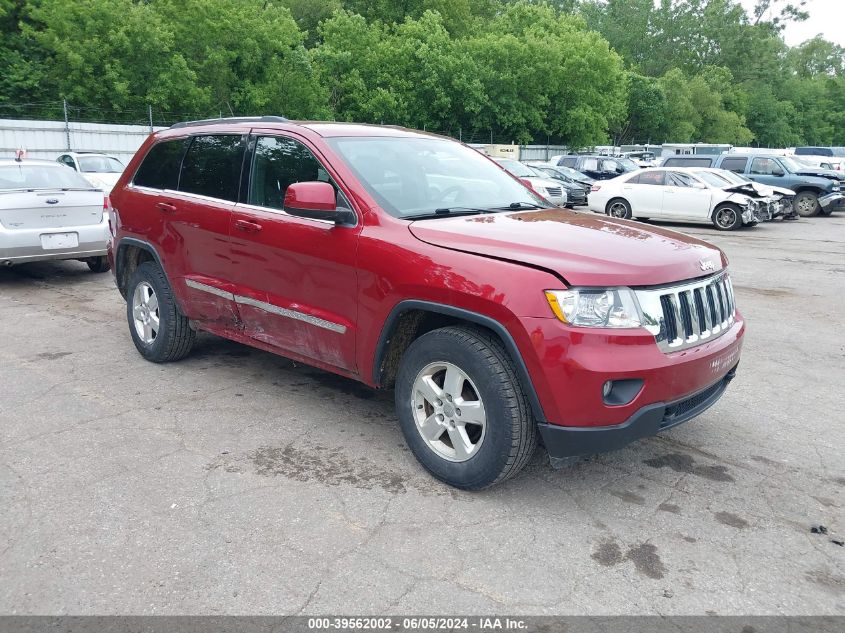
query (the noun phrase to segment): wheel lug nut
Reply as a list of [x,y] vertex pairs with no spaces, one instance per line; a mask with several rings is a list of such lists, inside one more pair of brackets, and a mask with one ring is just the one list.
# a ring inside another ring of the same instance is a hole
[[443,421],[444,420],[444,416],[442,414],[438,414],[437,416],[437,420],[439,421]]
[[460,409],[456,409],[455,412],[457,416],[460,416],[461,415],[461,411]]
[[443,403],[442,400],[438,399],[437,402],[437,406],[442,406]]

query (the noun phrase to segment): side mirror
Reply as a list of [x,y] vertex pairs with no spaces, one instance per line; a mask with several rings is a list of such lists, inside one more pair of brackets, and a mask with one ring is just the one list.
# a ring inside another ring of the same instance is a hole
[[785,175],[785,174],[784,170],[779,167],[775,167],[772,171],[772,175],[774,176],[781,177]]
[[283,207],[286,212],[295,216],[333,221],[337,224],[343,224],[354,223],[355,218],[351,210],[337,208],[335,190],[329,183],[318,181],[310,181],[290,184],[285,193]]

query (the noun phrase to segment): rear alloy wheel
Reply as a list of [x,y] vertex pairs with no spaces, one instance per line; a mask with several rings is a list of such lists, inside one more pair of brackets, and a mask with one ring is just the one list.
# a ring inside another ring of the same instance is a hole
[[189,320],[178,310],[167,280],[161,268],[153,262],[144,262],[134,271],[127,288],[127,316],[131,335],[134,343],[140,354],[147,360],[159,363],[179,360],[189,354],[195,339],[195,331],[189,326]]
[[607,215],[615,218],[624,219],[632,219],[632,211],[629,203],[625,199],[616,198],[618,199],[611,200],[607,207]]
[[810,217],[818,215],[820,208],[818,197],[814,192],[805,191],[797,194],[793,202],[793,208],[801,217]]
[[86,263],[91,271],[95,273],[102,273],[106,272],[110,270],[110,266],[108,258],[105,256],[98,257],[92,257],[85,260]]
[[396,406],[402,432],[413,454],[432,475],[449,485],[468,490],[478,490],[503,481],[519,472],[529,460],[537,444],[537,429],[529,404],[510,356],[497,338],[488,331],[470,326],[451,326],[428,332],[413,342],[402,356],[395,386]]
[[718,208],[714,211],[712,220],[714,225],[718,230],[727,231],[737,229],[742,226],[742,221],[740,209],[733,205],[725,205]]

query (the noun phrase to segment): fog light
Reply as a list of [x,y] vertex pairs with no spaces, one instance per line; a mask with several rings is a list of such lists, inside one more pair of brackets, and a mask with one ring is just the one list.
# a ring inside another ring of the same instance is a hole
[[609,380],[604,383],[602,389],[602,397],[604,404],[611,406],[623,406],[632,402],[640,392],[643,386],[643,379],[621,379],[619,380]]

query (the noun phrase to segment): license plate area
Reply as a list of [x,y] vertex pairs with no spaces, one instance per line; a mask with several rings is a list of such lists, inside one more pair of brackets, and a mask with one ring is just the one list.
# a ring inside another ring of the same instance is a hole
[[74,232],[75,233],[59,233],[43,234],[40,236],[42,248],[44,250],[52,250],[74,248],[79,247],[78,234]]

